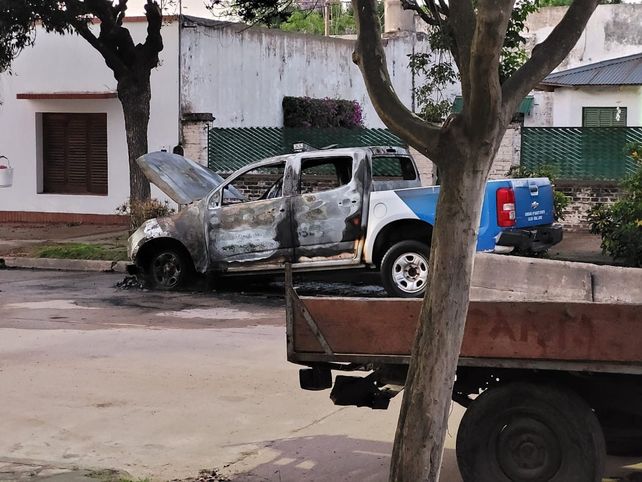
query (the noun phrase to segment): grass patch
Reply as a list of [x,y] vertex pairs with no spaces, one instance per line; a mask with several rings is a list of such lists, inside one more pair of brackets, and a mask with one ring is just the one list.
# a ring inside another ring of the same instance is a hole
[[125,247],[113,246],[105,246],[97,244],[73,243],[39,246],[35,248],[35,256],[39,258],[76,259],[91,260],[123,261],[128,259]]
[[118,470],[110,469],[104,469],[102,470],[96,470],[90,471],[86,474],[88,478],[96,479],[97,482],[152,482],[149,478],[133,478],[126,473]]

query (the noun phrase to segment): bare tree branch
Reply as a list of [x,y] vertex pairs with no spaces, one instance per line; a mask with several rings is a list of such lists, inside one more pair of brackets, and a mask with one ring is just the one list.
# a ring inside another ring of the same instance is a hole
[[439,137],[440,129],[430,125],[417,116],[404,106],[394,91],[388,72],[385,55],[378,26],[378,20],[375,0],[352,0],[358,32],[357,40],[353,56],[353,60],[362,71],[370,99],[383,122],[396,134],[402,136],[411,145],[427,156],[432,158],[436,152]]
[[146,16],[148,25],[147,28],[147,37],[143,47],[149,57],[150,68],[156,67],[158,64],[158,53],[163,50],[163,44],[161,32],[162,20],[162,12],[157,2],[153,0],[147,0],[145,7]]
[[111,3],[104,0],[85,0],[85,4],[88,11],[101,20],[101,30],[103,27],[111,29],[116,26],[115,21],[114,8]]
[[502,90],[504,105],[504,116],[511,116],[525,95],[548,74],[561,63],[579,39],[588,21],[598,4],[598,0],[574,0],[564,16],[547,38],[533,49],[530,59],[509,78],[504,82]]
[[438,26],[439,24],[438,20],[429,14],[423,7],[419,6],[416,2],[407,0],[401,0],[402,7],[406,10],[411,10],[417,13],[421,19],[429,25],[434,26]]
[[462,95],[465,105],[470,97],[470,77],[469,73],[470,65],[470,54],[473,36],[476,26],[475,14],[470,0],[451,0],[449,5],[450,11],[448,18],[448,24],[451,30],[454,43],[451,52],[459,70],[461,79]]
[[73,25],[78,34],[91,44],[103,57],[108,67],[113,70],[117,79],[122,72],[127,70],[127,67],[122,61],[115,52],[105,46],[91,31],[85,22],[81,20],[74,20]]
[[120,2],[117,8],[115,18],[116,16],[116,23],[118,26],[122,26],[124,20],[126,15],[127,5],[126,0],[120,0]]

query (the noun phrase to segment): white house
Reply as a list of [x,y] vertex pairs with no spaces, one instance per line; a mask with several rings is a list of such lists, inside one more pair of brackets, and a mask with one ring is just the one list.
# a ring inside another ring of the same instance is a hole
[[[128,198],[129,176],[124,122],[120,103],[116,96],[116,82],[100,55],[79,36],[49,34],[38,28],[34,47],[25,49],[14,62],[11,73],[0,74],[0,155],[6,156],[14,169],[13,185],[0,188],[0,221],[41,221],[114,222],[115,208]],[[207,154],[200,137],[212,116],[219,127],[281,127],[283,122],[281,102],[284,96],[303,96],[357,100],[362,105],[366,127],[384,127],[369,101],[360,71],[352,61],[354,42],[349,40],[304,35],[191,17],[166,17],[162,30],[164,48],[160,56],[161,65],[152,72],[152,99],[148,137],[150,150],[170,149],[181,141],[197,151],[185,153],[200,160]],[[408,67],[407,53],[425,48],[426,43],[411,33],[401,33],[385,40],[392,80],[402,101],[412,108],[412,73]],[[144,16],[124,19],[136,42],[144,41],[146,22]],[[152,196],[162,197],[157,190]]]
[[[565,59],[547,79],[555,79],[564,72],[572,74],[571,82],[579,81],[574,74],[576,68],[586,66],[589,70],[606,68],[612,72],[614,64],[604,65],[605,61],[615,61],[642,53],[642,38],[639,27],[642,23],[642,4],[623,4],[599,5],[590,19],[579,40]],[[524,127],[582,127],[582,107],[627,107],[627,126],[642,126],[642,119],[639,114],[641,101],[639,87],[633,84],[616,84],[612,79],[600,85],[594,81],[576,85],[565,84],[560,86],[545,81],[542,85],[543,89],[533,92],[534,102],[530,113],[524,119]],[[530,15],[526,24],[529,49],[543,41],[550,33],[566,12],[568,7],[548,7]]]
[[[14,169],[13,186],[0,188],[0,221],[74,221],[113,222],[116,206],[126,200],[129,194],[127,146],[121,105],[116,96],[116,82],[100,55],[80,36],[48,34],[38,27],[35,47],[23,50],[12,66],[13,74],[0,74],[0,154],[6,156]],[[161,65],[151,76],[153,97],[149,128],[149,144],[152,150],[177,143],[179,130],[178,101],[178,31],[176,22],[172,21],[162,29],[165,46],[161,56]],[[127,23],[136,42],[144,41],[146,18],[130,18]],[[67,161],[51,164],[50,150],[65,150],[65,154],[52,156]],[[82,215],[109,215],[104,217]]]
[[546,99],[547,109],[547,116],[536,117],[537,122],[526,123],[530,127],[618,127],[642,126],[642,46],[638,53],[606,60],[552,73],[541,82],[540,89],[545,92],[539,95],[539,99]]

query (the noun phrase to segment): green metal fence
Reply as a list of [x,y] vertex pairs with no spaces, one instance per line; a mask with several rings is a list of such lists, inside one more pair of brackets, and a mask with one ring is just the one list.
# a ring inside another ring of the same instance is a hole
[[577,128],[567,127],[558,128],[522,128],[521,165],[530,170],[546,164],[552,166],[559,172],[559,179],[566,180],[619,180],[634,171],[636,167],[635,161],[626,153],[626,145],[632,142],[642,142],[642,127]]
[[324,129],[300,128],[214,128],[209,131],[208,146],[208,164],[211,169],[218,172],[231,172],[257,160],[293,152],[293,144],[303,142],[313,147],[320,148],[332,145],[339,147],[389,146],[406,146],[404,142],[386,129],[362,129],[328,128]]

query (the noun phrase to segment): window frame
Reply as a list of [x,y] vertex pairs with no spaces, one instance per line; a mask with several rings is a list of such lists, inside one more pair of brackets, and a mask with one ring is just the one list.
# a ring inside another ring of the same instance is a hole
[[[269,200],[280,199],[285,197],[288,195],[284,192],[285,188],[285,178],[287,170],[287,162],[284,160],[264,164],[257,166],[250,166],[230,178],[226,179],[225,183],[215,190],[210,197],[208,204],[211,203],[212,198],[218,193],[217,207],[221,208],[225,207]],[[245,194],[233,183],[252,171],[259,169],[273,168],[276,167],[282,167],[282,178],[281,196],[273,198],[249,200],[225,204],[225,191],[230,186],[243,195]]]
[[[296,188],[299,195],[304,195],[315,194],[333,191],[342,187],[348,185],[352,182],[354,175],[354,157],[347,155],[341,155],[343,156],[311,157],[303,157],[300,159],[298,180]],[[341,182],[340,176],[340,172],[338,168],[339,164],[344,164],[348,166],[349,174],[347,181],[340,184],[329,189],[325,189],[317,191],[307,192],[306,193],[302,192],[303,176],[306,162],[316,163],[317,165],[312,168],[325,164],[329,164],[333,166],[335,170],[334,174],[330,174],[326,177],[331,177],[337,181],[335,182]]]
[[[628,119],[628,112],[626,106],[582,106],[582,128],[595,128],[618,127],[627,127]],[[606,113],[606,112],[610,113],[611,117],[609,125],[601,125],[602,120],[601,117],[601,113]],[[587,125],[587,117],[592,111],[597,117],[596,125]],[[620,109],[623,120],[616,124],[615,117],[617,109]]]

